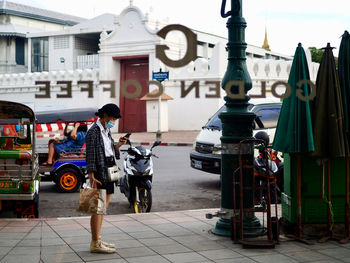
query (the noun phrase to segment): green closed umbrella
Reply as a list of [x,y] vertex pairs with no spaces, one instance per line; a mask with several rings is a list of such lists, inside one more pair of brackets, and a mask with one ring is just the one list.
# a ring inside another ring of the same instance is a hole
[[[350,35],[348,31],[345,31],[342,37],[338,58],[338,72],[340,85],[342,96],[343,107],[344,115],[344,127],[347,134],[348,141],[349,143],[350,123],[349,117],[350,109],[350,48]],[[350,232],[349,211],[349,157],[347,153],[346,157],[345,190],[346,195],[345,206],[345,233],[344,238],[340,243],[345,243],[349,241]]]
[[332,50],[333,49],[328,42],[328,44],[324,51],[320,65],[316,81],[316,88],[317,94],[314,102],[313,121],[313,130],[315,150],[314,150],[313,155],[321,158],[340,157],[344,157],[348,152],[348,145],[344,127],[344,117],[341,91],[335,61]]
[[314,102],[313,123],[313,128],[315,149],[313,155],[321,158],[323,166],[322,171],[325,171],[325,159],[327,162],[327,196],[326,198],[324,184],[322,184],[322,197],[326,200],[328,207],[328,216],[329,236],[322,238],[321,243],[326,241],[333,236],[332,229],[333,225],[332,215],[333,215],[331,199],[330,170],[330,158],[341,157],[345,157],[348,153],[349,148],[344,127],[344,118],[343,103],[340,85],[334,57],[330,44],[328,43],[324,51],[317,76],[316,85],[317,94]]
[[305,80],[310,80],[307,61],[304,50],[300,42],[295,53],[290,74],[289,76],[288,83],[291,89],[291,95],[283,100],[283,102],[275,135],[273,145],[273,149],[286,153],[306,153],[314,150],[312,131],[312,126],[310,106],[310,102],[302,100],[296,96],[296,90],[301,90],[303,95],[307,98],[310,94],[310,86],[306,83],[298,85],[299,82]]
[[338,58],[338,72],[341,91],[342,97],[344,116],[344,123],[345,131],[349,133],[350,131],[349,117],[350,109],[350,35],[348,31],[345,31],[342,37]]
[[[298,217],[298,225],[296,239],[308,243],[302,237],[301,210],[301,162],[300,153],[305,153],[312,152],[314,148],[312,129],[312,123],[310,107],[310,101],[306,101],[299,98],[296,94],[301,91],[301,92],[306,98],[311,94],[310,86],[305,82],[310,80],[307,61],[304,50],[299,42],[295,54],[288,82],[291,88],[291,95],[283,100],[283,102],[273,144],[274,149],[285,153],[296,154],[297,158],[297,195]],[[303,84],[299,83],[304,80]]]

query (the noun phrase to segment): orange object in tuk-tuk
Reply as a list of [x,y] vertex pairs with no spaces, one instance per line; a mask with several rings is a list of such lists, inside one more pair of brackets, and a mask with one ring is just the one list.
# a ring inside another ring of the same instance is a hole
[[8,210],[18,217],[34,218],[39,216],[38,206],[39,202],[39,192],[38,157],[35,151],[35,115],[31,108],[25,105],[14,102],[4,101],[0,101],[0,214]]

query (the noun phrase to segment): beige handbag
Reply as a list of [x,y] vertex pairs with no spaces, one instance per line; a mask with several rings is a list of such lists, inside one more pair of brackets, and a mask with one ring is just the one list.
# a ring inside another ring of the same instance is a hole
[[[112,166],[114,167],[109,167],[108,170],[108,182],[114,182],[119,180],[122,176],[120,169],[117,165]],[[115,157],[114,156],[115,164],[117,163],[117,162]]]
[[77,211],[89,214],[106,214],[106,191],[105,189],[85,188],[80,190],[79,203],[77,210]]

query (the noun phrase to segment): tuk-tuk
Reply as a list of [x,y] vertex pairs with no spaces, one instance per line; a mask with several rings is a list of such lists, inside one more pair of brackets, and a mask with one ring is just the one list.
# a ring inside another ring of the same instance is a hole
[[[85,153],[85,144],[81,149],[69,149],[56,156],[54,164],[51,166],[43,166],[42,164],[47,160],[48,152],[48,147],[44,151],[40,151],[39,158],[40,169],[39,170],[41,181],[52,181],[56,184],[57,188],[60,192],[70,193],[79,191],[86,180],[87,176]],[[96,108],[89,108],[85,109],[74,109],[54,111],[38,112],[36,114],[37,120],[37,124],[50,124],[55,123],[68,124],[72,125],[76,122],[84,123],[82,125],[90,125],[98,118],[95,116]]]
[[11,210],[20,218],[37,218],[39,215],[38,209],[39,205],[39,190],[38,157],[35,151],[35,115],[31,108],[25,105],[19,103],[7,101],[0,101],[0,213]]

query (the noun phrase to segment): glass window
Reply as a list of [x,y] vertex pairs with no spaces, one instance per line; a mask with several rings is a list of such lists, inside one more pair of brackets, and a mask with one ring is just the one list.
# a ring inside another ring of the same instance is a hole
[[16,64],[21,65],[25,65],[25,54],[24,50],[25,46],[25,39],[23,38],[17,37],[16,40]]
[[46,37],[42,38],[33,38],[32,41],[32,63],[31,68],[32,72],[37,72],[48,71],[48,54],[49,50],[48,45],[48,39],[49,38]]
[[[276,128],[280,112],[280,108],[270,108],[266,109],[262,109],[260,110],[256,113],[257,117],[261,122],[263,126],[263,127],[260,128]],[[256,121],[258,122],[257,119]]]
[[221,112],[226,111],[226,106],[222,106],[209,120],[205,127],[210,128],[221,130],[222,129],[222,125],[221,121],[218,116]]
[[[219,119],[219,114],[226,111],[226,106],[224,105],[212,116],[204,127],[216,129],[222,130],[222,123],[220,117]],[[249,104],[248,107],[248,111],[250,111],[252,109],[253,105],[254,104]]]

